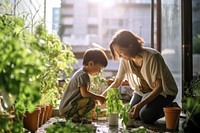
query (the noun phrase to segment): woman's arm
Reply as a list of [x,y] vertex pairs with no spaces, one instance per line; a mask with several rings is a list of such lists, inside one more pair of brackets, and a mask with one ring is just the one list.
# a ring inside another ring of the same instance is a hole
[[116,88],[120,87],[123,81],[117,78],[116,78],[112,84],[100,95],[106,96],[106,92],[111,88]]

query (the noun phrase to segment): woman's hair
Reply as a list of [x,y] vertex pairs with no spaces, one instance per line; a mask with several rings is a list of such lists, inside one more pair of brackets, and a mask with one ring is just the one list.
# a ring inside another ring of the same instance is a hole
[[104,51],[98,48],[91,48],[87,50],[86,50],[83,56],[83,65],[88,65],[89,62],[92,61],[96,64],[100,64],[104,66],[105,68],[108,64],[108,60],[107,56]]
[[121,29],[123,30],[118,30],[120,31],[116,32],[112,39],[110,43],[110,48],[113,59],[116,59],[116,55],[117,56],[113,48],[113,45],[117,45],[116,44],[120,46],[120,47],[127,48],[131,45],[129,44],[136,46],[141,45],[139,46],[143,46],[144,42],[142,38],[139,37],[132,32],[126,29]]

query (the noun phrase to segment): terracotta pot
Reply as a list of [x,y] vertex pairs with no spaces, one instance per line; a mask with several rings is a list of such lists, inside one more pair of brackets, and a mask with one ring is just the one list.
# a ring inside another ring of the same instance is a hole
[[47,119],[48,121],[50,119],[52,115],[53,105],[51,104],[50,103],[49,107]]
[[39,105],[41,106],[39,106],[41,109],[40,118],[39,127],[42,126],[43,122],[44,124],[44,119],[46,108],[46,106]]
[[118,126],[118,114],[109,114],[108,119],[108,124],[111,126]]
[[164,107],[165,118],[166,122],[166,130],[171,131],[175,131],[175,130],[178,125],[177,125],[179,120],[181,109],[180,107]]
[[50,105],[46,105],[46,110],[44,114],[44,118],[43,123],[45,123],[48,119],[48,115],[50,107]]
[[38,129],[39,125],[39,122],[41,110],[39,107],[36,107],[35,111],[32,113],[26,112],[24,117],[23,120],[24,128],[28,129],[29,131],[34,132]]

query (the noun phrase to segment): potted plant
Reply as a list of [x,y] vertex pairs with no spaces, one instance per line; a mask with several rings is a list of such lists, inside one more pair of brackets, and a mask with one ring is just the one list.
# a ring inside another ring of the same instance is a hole
[[106,102],[106,113],[108,116],[108,124],[111,125],[118,125],[118,116],[122,108],[123,104],[122,102],[120,93],[118,89],[116,88],[111,88],[107,91]]
[[36,36],[39,41],[44,48],[43,54],[42,56],[44,57],[45,61],[45,67],[39,77],[41,84],[40,90],[41,96],[41,100],[40,104],[50,104],[54,106],[55,107],[57,107],[57,102],[60,98],[59,90],[58,81],[61,75],[61,72],[65,72],[64,73],[67,78],[71,73],[73,70],[73,65],[78,62],[77,61],[72,51],[70,50],[72,49],[70,44],[64,44],[57,35],[48,33],[44,26],[40,25],[37,28],[36,32]]
[[[11,107],[14,107],[14,114],[15,118],[13,122],[9,126],[9,131],[5,130],[8,128],[0,127],[1,129],[5,129],[4,132],[23,132],[23,118],[26,111],[33,112],[35,109],[35,107],[38,102],[40,98],[40,94],[39,92],[40,86],[40,82],[38,82],[38,76],[43,69],[43,59],[40,55],[41,46],[36,43],[33,45],[34,36],[28,33],[24,28],[24,19],[15,16],[5,15],[0,15],[0,47],[1,49],[0,54],[1,58],[0,63],[0,94],[3,98],[7,113],[11,113],[9,111]],[[3,122],[9,121],[9,118]],[[1,124],[2,126],[7,124]]]
[[198,77],[194,79],[188,84],[184,87],[185,91],[183,92],[185,93],[183,99],[182,104],[182,108],[183,110],[186,114],[186,119],[184,123],[183,122],[183,127],[184,131],[189,132],[193,131],[197,132],[200,131],[200,103],[199,105],[200,97],[200,76],[196,76]]
[[23,123],[25,128],[32,132],[34,132],[39,128],[40,124],[40,118],[41,112],[41,108],[37,107],[36,107],[34,111],[30,113],[31,112],[26,111],[25,114],[24,118],[23,119]]
[[[59,37],[53,34],[49,34],[42,24],[41,26],[41,24],[36,27],[36,31],[34,34],[35,39],[34,40],[33,44],[36,43],[41,46],[42,46],[43,49],[41,51],[41,56],[45,65],[44,66],[43,70],[39,75],[38,81],[40,81],[40,92],[41,98],[37,106],[41,109],[39,121],[39,126],[41,126],[51,117],[53,106],[56,107],[58,99],[60,99],[59,94],[58,86],[57,83],[57,79],[58,79],[60,75],[60,71],[64,71],[67,76],[68,76],[71,71],[73,70],[72,67],[73,63],[76,62],[76,61],[72,52],[70,46],[67,46],[61,42]],[[26,115],[31,115],[28,113],[26,113]]]

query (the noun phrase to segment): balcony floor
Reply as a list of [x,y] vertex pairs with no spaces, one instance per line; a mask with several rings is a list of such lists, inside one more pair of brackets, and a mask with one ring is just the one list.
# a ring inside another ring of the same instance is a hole
[[[141,126],[145,127],[147,129],[147,133],[156,133],[167,132],[165,128],[165,119],[163,118],[159,119],[158,121],[153,124],[146,124],[139,120],[134,120],[133,125],[125,129],[126,128],[123,128],[120,122],[120,120],[118,126],[109,126],[107,121],[106,118],[100,119],[102,120],[97,120],[93,122],[92,123],[92,124],[88,126],[91,126],[95,128],[96,128],[96,133],[120,133],[124,132],[128,133],[129,132],[133,129]],[[59,121],[60,122],[64,122],[65,120],[64,118],[60,117],[53,117],[49,120],[39,128],[38,129],[36,132],[37,133],[45,133],[45,128],[49,127],[52,124]],[[182,126],[183,118],[180,118],[179,123],[179,131],[175,131],[178,133],[183,133]]]

